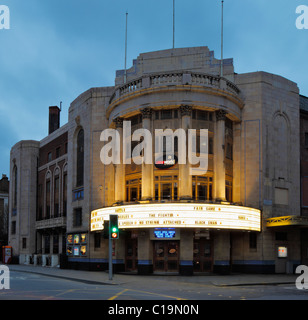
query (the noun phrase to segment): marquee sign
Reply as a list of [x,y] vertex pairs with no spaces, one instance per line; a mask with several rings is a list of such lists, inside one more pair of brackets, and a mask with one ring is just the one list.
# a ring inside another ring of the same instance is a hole
[[153,228],[195,228],[218,229],[230,229],[252,231],[261,231],[261,215],[260,210],[246,207],[227,205],[204,204],[196,203],[163,203],[159,204],[141,204],[104,208],[92,211],[91,216],[91,231],[99,231],[104,229],[104,220],[109,220],[109,214],[118,214],[118,223],[120,229]]

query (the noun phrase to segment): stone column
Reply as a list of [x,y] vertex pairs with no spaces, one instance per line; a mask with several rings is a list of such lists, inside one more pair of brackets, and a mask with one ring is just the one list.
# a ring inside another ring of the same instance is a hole
[[180,244],[181,242],[180,259],[180,264],[179,268],[181,276],[182,275],[192,275],[193,273],[193,248],[194,230],[192,229],[181,229],[181,239]]
[[[142,166],[142,200],[151,200],[155,197],[154,196],[153,190],[154,192],[153,183],[153,155],[152,157],[152,164],[147,164],[143,163]],[[149,130],[151,133],[153,138],[152,130],[151,126],[152,112],[151,108],[145,108],[141,110],[143,124],[143,128]],[[147,144],[147,140],[146,139],[144,140],[145,146],[145,150],[147,149],[146,142]],[[153,147],[153,140],[152,142],[152,147]],[[150,149],[153,151],[153,148]]]
[[[186,134],[186,164],[179,164],[179,196],[180,200],[184,200],[191,199],[192,197],[192,177],[190,174],[190,165],[188,159],[188,131],[191,127],[191,119],[192,107],[190,106],[185,105],[180,107],[181,117],[181,128],[185,130]],[[181,141],[179,141],[178,146],[179,144],[179,149],[180,147]]]
[[215,144],[214,157],[214,181],[216,193],[215,198],[219,201],[226,201],[225,186],[225,121],[227,112],[221,109],[216,112],[216,128],[214,137],[215,141],[214,146]]
[[121,118],[116,118],[114,121],[116,128],[116,129],[119,133],[120,137],[120,150],[115,150],[116,153],[120,153],[120,164],[115,164],[115,202],[121,202],[125,201],[125,166],[123,162],[123,119]]
[[143,275],[152,274],[153,272],[153,243],[150,239],[150,235],[151,229],[144,229],[139,231],[138,240],[138,274]]

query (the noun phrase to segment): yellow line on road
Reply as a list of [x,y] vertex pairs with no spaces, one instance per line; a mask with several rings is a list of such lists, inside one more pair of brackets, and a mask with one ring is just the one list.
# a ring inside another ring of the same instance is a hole
[[117,298],[121,295],[127,291],[130,291],[128,289],[124,289],[124,290],[117,294],[108,299],[109,300],[113,300]]
[[109,300],[114,300],[124,293],[128,291],[137,292],[150,295],[158,296],[172,299],[177,300],[188,300],[182,298],[171,296],[158,293],[155,293],[146,291],[138,290],[128,289],[124,289],[124,290],[108,299]]

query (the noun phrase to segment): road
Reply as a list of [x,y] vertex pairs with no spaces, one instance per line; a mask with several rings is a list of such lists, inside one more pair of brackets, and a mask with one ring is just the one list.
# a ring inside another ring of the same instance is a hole
[[224,287],[207,284],[201,284],[189,282],[177,281],[176,277],[167,280],[163,277],[152,278],[147,281],[142,277],[135,281],[128,281],[119,285],[88,284],[89,283],[64,279],[37,274],[12,271],[10,275],[10,290],[0,290],[0,300],[100,300],[121,301],[128,300],[132,301],[149,300],[167,300],[171,301],[202,300],[308,300],[308,291],[296,289],[295,284],[273,285],[237,286],[228,286]]

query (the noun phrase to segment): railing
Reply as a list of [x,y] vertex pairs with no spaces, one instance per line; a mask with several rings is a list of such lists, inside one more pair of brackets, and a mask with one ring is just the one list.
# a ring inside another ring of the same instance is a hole
[[230,81],[224,78],[217,76],[208,74],[191,72],[184,72],[175,72],[155,74],[140,77],[121,86],[117,87],[115,91],[112,95],[110,99],[110,104],[115,100],[119,99],[124,96],[142,89],[145,89],[153,87],[171,85],[188,85],[208,87],[220,89],[230,92],[232,94],[237,95],[241,92],[238,87]]

